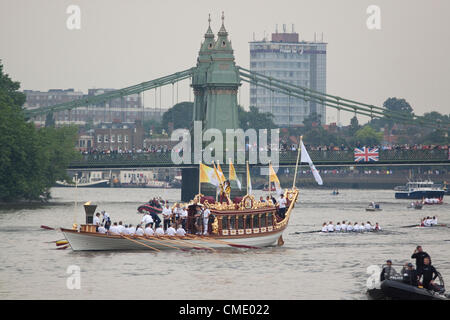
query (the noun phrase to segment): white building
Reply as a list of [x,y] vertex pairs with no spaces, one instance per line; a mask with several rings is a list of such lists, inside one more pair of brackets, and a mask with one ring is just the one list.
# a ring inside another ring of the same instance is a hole
[[[316,41],[312,42],[300,41],[298,33],[287,33],[284,26],[284,33],[273,33],[270,41],[264,40],[250,42],[250,70],[303,87],[326,93],[326,43]],[[326,120],[326,114],[325,107],[314,102],[292,97],[290,98],[284,94],[251,84],[250,89],[250,105],[258,108],[260,112],[271,112],[274,116],[274,122],[281,127],[295,126],[302,125],[305,118],[315,111],[321,118],[323,124]]]

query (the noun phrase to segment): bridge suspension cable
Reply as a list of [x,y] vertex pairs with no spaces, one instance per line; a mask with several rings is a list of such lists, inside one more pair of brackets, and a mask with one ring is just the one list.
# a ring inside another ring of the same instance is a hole
[[[304,87],[299,86],[243,68],[238,66],[240,76],[243,81],[251,83],[257,82],[259,86],[273,89],[295,97],[301,98],[306,101],[310,100],[324,105],[330,107],[340,110],[352,112],[372,118],[381,118],[385,117],[394,120],[416,125],[421,125],[436,128],[436,123],[419,116],[413,115],[412,117],[403,113],[389,110],[385,108],[375,106],[340,97],[327,94]],[[450,123],[442,123],[443,126],[450,127]]]
[[193,73],[196,68],[195,67],[166,76],[124,88],[97,95],[94,95],[79,99],[64,103],[33,109],[24,110],[25,116],[28,118],[53,112],[69,110],[90,105],[94,105],[108,101],[117,98],[122,98],[129,95],[139,93],[166,85],[186,79],[191,78]]

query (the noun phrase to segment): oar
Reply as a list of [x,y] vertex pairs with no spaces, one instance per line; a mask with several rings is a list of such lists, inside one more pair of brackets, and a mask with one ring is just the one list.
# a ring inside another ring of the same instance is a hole
[[297,232],[292,233],[294,234],[308,234],[321,232],[321,230],[315,230],[313,231]]
[[48,230],[54,230],[56,229],[45,225],[41,225],[40,228]]
[[259,247],[251,246],[247,245],[235,244],[221,240],[208,238],[206,239],[203,237],[192,235],[188,235],[191,237],[193,236],[194,238],[192,239],[199,240],[209,242],[214,242],[227,245],[233,247],[239,248],[256,249],[260,249]]
[[136,243],[149,248],[155,251],[160,252],[160,250],[151,246],[145,244],[138,241],[132,239],[125,236],[121,235],[121,237],[128,240]]
[[174,240],[172,236],[170,239],[175,242],[178,242],[183,244],[184,245],[190,246],[194,249],[199,250],[207,250],[216,251],[216,250],[210,247],[206,246],[198,247],[198,245],[187,242],[187,240],[175,239]]
[[66,240],[65,239],[61,239],[59,240],[44,242],[45,243],[56,243],[62,241]]
[[69,246],[70,245],[65,245],[67,246],[55,248],[55,250],[63,250],[68,248]]
[[68,241],[66,240],[61,240],[56,242],[56,246],[60,246],[68,244]]
[[144,241],[151,242],[151,243],[155,243],[171,248],[185,251],[186,250],[178,247],[173,246],[163,243],[164,240],[151,240],[147,238],[138,236],[135,236],[138,238]]

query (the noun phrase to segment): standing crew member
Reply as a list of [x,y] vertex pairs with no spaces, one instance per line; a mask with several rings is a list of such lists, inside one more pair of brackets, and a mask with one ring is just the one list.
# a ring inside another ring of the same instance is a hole
[[208,224],[209,220],[210,212],[209,208],[205,208],[203,211],[203,235],[208,235]]
[[93,219],[93,223],[96,227],[96,232],[98,232],[99,228],[100,224],[101,226],[100,219],[100,213],[97,212],[94,218]]
[[423,261],[422,269],[419,272],[419,279],[422,278],[422,283],[423,287],[429,290],[433,290],[438,291],[440,290],[434,282],[434,281],[439,275],[439,274],[435,268],[431,265],[431,261],[429,257],[425,257]]
[[424,259],[427,258],[431,259],[428,253],[424,252],[421,246],[417,246],[411,257],[413,260],[415,257],[416,261],[416,269],[419,274],[421,273],[421,270],[424,264]]
[[286,206],[287,202],[286,199],[282,193],[280,196],[280,199],[278,201],[279,207],[278,212],[279,216],[283,219],[285,218]]
[[172,209],[169,206],[168,202],[167,201],[165,207],[164,207],[162,212],[163,218],[163,225],[165,230],[167,230],[167,229],[170,225],[172,213]]

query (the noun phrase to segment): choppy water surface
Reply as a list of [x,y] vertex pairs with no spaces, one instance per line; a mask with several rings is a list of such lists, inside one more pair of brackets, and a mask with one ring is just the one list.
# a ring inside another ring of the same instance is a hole
[[[303,190],[284,236],[285,246],[255,250],[232,249],[215,253],[198,251],[192,252],[172,251],[153,253],[148,251],[138,252],[92,252],[82,253],[69,250],[54,250],[56,244],[47,242],[64,238],[60,232],[41,230],[40,225],[70,227],[75,220],[80,223],[85,219],[81,203],[91,200],[110,213],[114,221],[122,220],[127,223],[137,223],[141,217],[135,213],[137,206],[155,196],[160,196],[172,202],[178,200],[181,194],[179,189],[162,190],[156,189],[78,189],[77,196],[72,188],[56,188],[52,190],[53,198],[52,205],[4,208],[0,209],[0,299],[7,299],[250,299],[366,299],[366,269],[369,265],[382,263],[387,257],[396,262],[407,262],[416,245],[421,244],[431,256],[434,264],[448,282],[450,282],[450,228],[419,229],[398,227],[417,223],[423,215],[437,215],[440,223],[450,223],[450,205],[425,206],[423,210],[406,209],[408,200],[395,200],[393,191],[353,190],[341,190],[341,195],[333,196],[326,190]],[[294,234],[299,232],[319,229],[324,221],[364,221],[378,222],[388,232],[364,234]],[[72,265],[80,266],[81,272],[81,290],[67,290],[67,268]],[[371,201],[380,201],[383,212],[367,212],[363,209]],[[78,198],[78,209],[75,214],[74,199]]]

